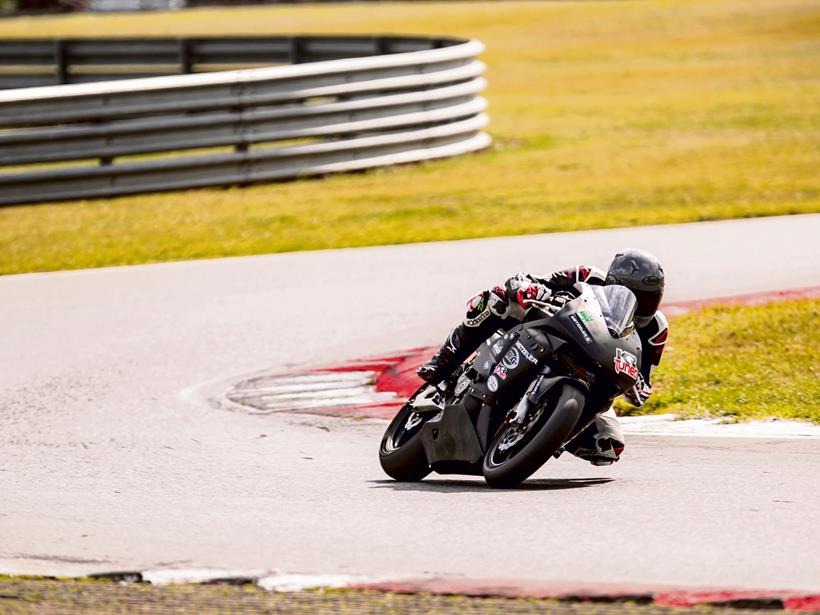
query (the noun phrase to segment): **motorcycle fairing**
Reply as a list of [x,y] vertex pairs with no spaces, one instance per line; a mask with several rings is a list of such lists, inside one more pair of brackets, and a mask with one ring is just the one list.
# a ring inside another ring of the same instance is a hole
[[512,328],[496,340],[480,347],[472,363],[472,368],[478,376],[466,394],[492,406],[501,395],[523,393],[522,385],[526,386],[534,370],[538,368],[553,351],[550,341],[538,328],[529,323],[522,323]]
[[486,449],[480,443],[474,426],[463,404],[445,405],[443,412],[426,422],[419,434],[428,462],[433,470],[441,474],[470,474],[481,475],[481,462]]
[[[569,302],[554,316],[526,321],[481,345],[471,363],[459,381],[467,386],[459,403],[445,406],[440,414],[427,421],[419,434],[431,469],[441,474],[481,474],[481,461],[492,437],[504,417],[497,406],[507,406],[530,390],[532,404],[541,403],[553,388],[568,380],[590,392],[586,383],[573,377],[552,373],[547,358],[557,356],[570,348],[580,352],[595,370],[605,372],[623,391],[634,385],[634,379],[616,370],[615,359],[624,352],[633,353],[639,362],[641,346],[638,336],[633,332],[619,338],[613,337],[608,328],[598,301],[587,284],[578,284],[580,295]],[[591,406],[583,424],[592,419],[596,411]],[[533,378],[538,369],[542,371],[537,382]],[[578,314],[585,311],[583,319]]]
[[[602,372],[617,385],[623,393],[636,383],[629,371],[618,370],[616,361],[625,356],[634,357],[634,365],[639,371],[642,345],[637,333],[632,331],[623,337],[614,337],[608,330],[600,305],[588,284],[575,284],[582,291],[578,297],[569,301],[553,317],[542,320],[544,329],[559,337],[572,342],[575,348],[597,372]],[[585,313],[582,320],[581,312]]]

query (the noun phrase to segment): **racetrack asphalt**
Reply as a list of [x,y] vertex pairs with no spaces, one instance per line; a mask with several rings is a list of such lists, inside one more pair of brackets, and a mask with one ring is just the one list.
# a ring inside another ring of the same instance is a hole
[[632,245],[656,252],[666,265],[670,302],[820,284],[820,215],[801,216],[225,259],[0,278],[0,366],[0,570],[60,574],[180,566],[364,575],[431,574],[677,585],[820,589],[820,489],[820,440],[631,437],[621,463],[600,469],[566,456],[550,462],[520,491],[489,491],[478,479],[436,477],[415,486],[392,483],[380,470],[376,453],[384,422],[289,415],[255,416],[214,406],[206,397],[255,371],[326,363],[437,343],[461,316],[468,296],[520,270],[544,272],[582,262],[604,266],[615,249]]

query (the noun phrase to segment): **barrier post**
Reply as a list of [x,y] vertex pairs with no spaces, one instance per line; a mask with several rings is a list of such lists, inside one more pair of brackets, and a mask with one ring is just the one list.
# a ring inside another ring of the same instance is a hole
[[54,56],[56,85],[63,85],[68,83],[68,66],[67,41],[60,39],[56,39],[54,42]]
[[193,60],[191,46],[191,39],[179,38],[179,50],[178,50],[180,70],[180,74],[189,74],[193,72]]

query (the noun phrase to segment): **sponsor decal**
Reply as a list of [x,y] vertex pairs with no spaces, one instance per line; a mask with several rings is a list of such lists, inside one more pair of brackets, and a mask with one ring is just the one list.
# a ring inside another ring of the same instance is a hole
[[505,380],[507,376],[507,370],[503,365],[499,365],[495,367],[494,372],[501,380]]
[[590,344],[594,341],[586,328],[582,323],[576,314],[571,314],[569,317],[570,320],[579,332],[585,343]]
[[495,342],[495,343],[492,347],[495,354],[496,354],[500,353],[503,347],[503,341],[499,340]]
[[516,341],[515,346],[527,360],[533,364],[537,364],[537,360],[526,348],[520,341]]
[[660,285],[661,280],[658,276],[650,275],[643,278],[642,281],[645,284],[651,286],[656,286]]
[[491,362],[489,361],[485,361],[483,365],[483,369],[484,371],[489,370],[491,366]]
[[492,392],[496,392],[498,390],[499,384],[498,379],[493,375],[491,375],[487,381],[487,385],[488,389]]
[[483,310],[485,306],[485,301],[484,292],[473,297],[468,303],[467,307],[469,311],[473,311],[478,312]]
[[584,310],[579,310],[578,315],[581,321],[586,322],[590,322],[592,321],[592,317],[588,311]]
[[518,367],[520,360],[520,356],[518,352],[515,348],[511,348],[505,355],[501,363],[508,369],[512,370]]
[[462,376],[459,380],[455,388],[455,394],[458,395],[462,394],[467,388],[471,381],[466,377]]
[[476,327],[487,318],[491,315],[489,311],[485,311],[480,314],[474,318],[467,319],[464,324],[469,327]]
[[639,371],[637,367],[637,360],[636,356],[620,348],[616,348],[616,356],[614,360],[615,369],[616,373],[624,373],[634,380],[637,380],[639,375]]

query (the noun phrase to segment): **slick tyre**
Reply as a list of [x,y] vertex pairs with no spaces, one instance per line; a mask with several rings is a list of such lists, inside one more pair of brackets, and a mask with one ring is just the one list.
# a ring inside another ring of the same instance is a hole
[[424,449],[419,436],[423,424],[435,415],[431,413],[421,414],[415,413],[408,402],[393,419],[385,432],[380,447],[379,454],[380,464],[385,473],[397,481],[408,482],[420,481],[431,472]]
[[484,458],[482,470],[486,481],[490,486],[497,488],[511,488],[522,482],[542,466],[566,441],[579,419],[585,402],[585,394],[577,387],[569,383],[560,385],[560,392],[548,396],[543,405],[536,410],[531,420],[523,427],[506,422],[500,427]]

